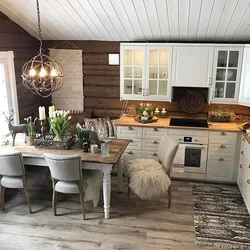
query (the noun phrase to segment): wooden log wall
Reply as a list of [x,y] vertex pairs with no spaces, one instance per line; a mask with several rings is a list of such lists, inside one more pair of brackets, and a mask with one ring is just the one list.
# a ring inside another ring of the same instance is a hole
[[23,118],[32,115],[37,115],[39,106],[42,105],[48,106],[51,102],[51,98],[42,98],[37,95],[31,93],[28,89],[23,86],[21,76],[22,67],[24,63],[33,57],[38,53],[38,43],[37,39],[28,34],[27,32],[11,20],[0,11],[0,51],[14,51],[14,60],[16,79],[17,90],[19,111],[20,121],[23,122]]
[[93,111],[93,117],[100,117],[109,116],[114,118],[119,116],[122,107],[122,103],[119,99],[120,93],[119,91],[120,87],[120,70],[119,66],[108,65],[108,53],[119,53],[120,49],[120,42],[87,41],[70,41],[70,43],[66,41],[44,41],[44,46],[47,48],[68,49],[76,49],[76,47],[83,51],[83,75],[84,73],[83,81],[84,99],[84,103],[85,111]]
[[[45,48],[72,49],[76,49],[76,46],[83,51],[83,68],[84,78],[83,76],[84,101],[85,111],[93,111],[93,117],[100,117],[109,116],[113,118],[116,118],[120,116],[124,102],[120,100],[120,81],[119,66],[108,65],[108,53],[119,53],[120,49],[120,42],[92,41],[44,41]],[[177,88],[174,92],[174,98],[172,102],[151,102],[154,107],[165,107],[169,114],[174,115],[186,115],[182,110],[179,103],[179,100],[186,90],[186,88]],[[214,108],[222,107],[223,108],[228,108],[232,110],[237,114],[240,114],[250,116],[250,108],[238,105],[220,105],[214,104],[210,105],[206,102],[207,94],[207,89],[200,89],[205,99],[205,104],[201,111],[193,116],[207,116],[208,111]],[[127,105],[135,105],[137,109],[141,101],[128,101]]]

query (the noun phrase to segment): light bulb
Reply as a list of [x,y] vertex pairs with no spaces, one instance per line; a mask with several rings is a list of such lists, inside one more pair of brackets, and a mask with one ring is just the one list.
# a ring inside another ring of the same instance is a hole
[[36,72],[33,67],[32,69],[30,69],[29,74],[32,78],[33,77],[36,75]]
[[44,77],[47,73],[45,69],[42,67],[39,74],[40,77]]
[[55,69],[53,68],[50,74],[51,74],[52,78],[53,77],[57,76],[57,73]]

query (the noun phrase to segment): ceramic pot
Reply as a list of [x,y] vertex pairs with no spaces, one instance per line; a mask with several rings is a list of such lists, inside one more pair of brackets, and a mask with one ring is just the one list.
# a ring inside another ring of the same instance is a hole
[[27,136],[27,145],[29,146],[33,146],[34,144],[34,142],[35,136]]

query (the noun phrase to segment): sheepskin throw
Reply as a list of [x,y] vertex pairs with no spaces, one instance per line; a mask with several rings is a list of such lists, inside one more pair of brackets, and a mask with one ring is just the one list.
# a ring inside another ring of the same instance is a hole
[[129,186],[138,197],[142,199],[150,199],[153,197],[159,196],[167,192],[170,185],[171,181],[168,176],[161,164],[152,159],[135,159],[127,162],[125,166],[125,173],[130,180]]
[[98,205],[100,197],[100,192],[102,185],[102,177],[103,175],[101,171],[95,170],[88,170],[84,169],[83,172],[83,182],[87,183],[88,186],[87,187],[84,194],[84,201],[91,201],[92,199],[93,203],[94,207],[95,207]]

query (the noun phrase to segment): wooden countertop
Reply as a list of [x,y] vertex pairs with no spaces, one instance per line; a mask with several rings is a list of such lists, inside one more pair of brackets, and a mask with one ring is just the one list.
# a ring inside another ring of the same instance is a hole
[[[194,127],[176,126],[171,126],[169,125],[170,121],[170,118],[159,118],[156,122],[148,123],[140,123],[134,120],[133,118],[129,117],[121,117],[120,119],[116,120],[115,125],[120,126],[129,126],[148,127],[152,127],[180,129],[192,129],[201,130],[220,131],[235,132],[239,132],[241,131],[238,126],[237,123],[233,122],[221,123],[223,122],[208,122],[209,128]],[[250,142],[250,137],[249,140]]]

